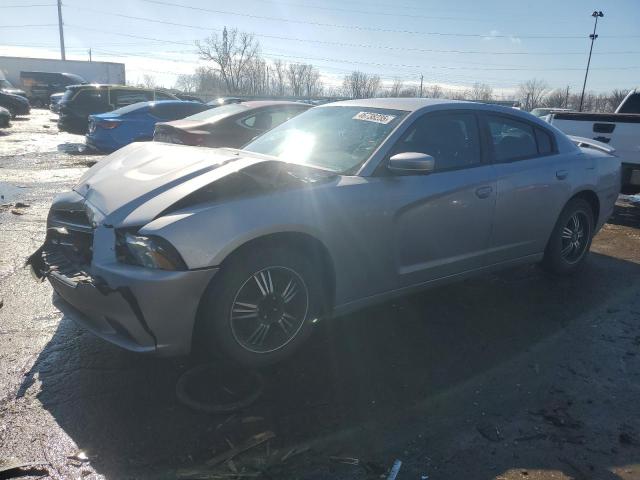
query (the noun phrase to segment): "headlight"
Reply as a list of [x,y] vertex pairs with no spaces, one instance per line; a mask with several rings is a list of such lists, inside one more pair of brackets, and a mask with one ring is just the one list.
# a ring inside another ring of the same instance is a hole
[[150,268],[166,270],[186,270],[186,266],[180,255],[170,243],[160,237],[150,236],[144,236],[133,234],[126,232],[119,232],[117,236],[116,252],[118,260],[121,262]]

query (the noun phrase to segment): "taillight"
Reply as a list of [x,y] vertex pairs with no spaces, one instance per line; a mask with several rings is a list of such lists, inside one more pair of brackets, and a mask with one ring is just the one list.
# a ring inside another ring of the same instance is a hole
[[102,128],[107,129],[113,129],[119,126],[119,122],[113,121],[100,121],[96,124]]

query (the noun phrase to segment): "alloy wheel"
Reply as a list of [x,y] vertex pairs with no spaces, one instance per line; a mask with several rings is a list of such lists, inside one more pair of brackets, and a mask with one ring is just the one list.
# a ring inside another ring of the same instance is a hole
[[586,250],[590,233],[590,229],[589,222],[586,215],[582,212],[578,211],[571,216],[564,227],[561,236],[562,243],[560,255],[567,262],[573,264],[580,260]]
[[302,277],[292,269],[280,266],[273,266],[261,270],[250,276],[237,291],[230,311],[230,325],[235,340],[245,349],[254,353],[269,353],[281,349],[296,337],[306,320],[309,304],[309,294],[308,289]]

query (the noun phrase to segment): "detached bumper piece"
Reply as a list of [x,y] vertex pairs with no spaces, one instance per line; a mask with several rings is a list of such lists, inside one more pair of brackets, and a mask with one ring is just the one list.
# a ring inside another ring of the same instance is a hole
[[36,277],[42,280],[47,278],[62,301],[53,301],[63,313],[91,332],[125,349],[140,352],[153,352],[156,348],[156,339],[147,326],[136,299],[127,287],[113,288],[100,278],[92,276],[87,265],[83,265],[77,262],[78,246],[56,243],[51,234],[44,245],[33,254],[27,261]]

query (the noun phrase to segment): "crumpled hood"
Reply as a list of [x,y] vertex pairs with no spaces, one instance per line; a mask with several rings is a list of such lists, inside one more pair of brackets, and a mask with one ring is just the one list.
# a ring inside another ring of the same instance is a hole
[[142,142],[131,144],[115,152],[97,163],[82,177],[74,189],[105,216],[104,223],[116,226],[139,225],[146,223],[185,196],[200,188],[248,166],[267,161],[266,157],[256,156],[230,149],[217,149],[168,144],[157,142]]

